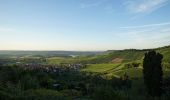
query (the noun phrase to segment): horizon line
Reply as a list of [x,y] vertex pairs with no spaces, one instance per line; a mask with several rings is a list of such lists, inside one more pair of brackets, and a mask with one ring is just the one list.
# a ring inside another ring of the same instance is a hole
[[146,48],[141,48],[143,49],[135,48],[129,48],[119,49],[115,49],[101,50],[21,50],[23,49],[17,50],[0,50],[1,51],[59,51],[72,52],[101,52],[108,51],[112,51],[116,50],[114,51],[118,50],[116,51],[121,50],[128,50],[132,49],[141,50],[154,49],[165,47],[170,46],[170,43],[169,45],[159,46],[160,47]]

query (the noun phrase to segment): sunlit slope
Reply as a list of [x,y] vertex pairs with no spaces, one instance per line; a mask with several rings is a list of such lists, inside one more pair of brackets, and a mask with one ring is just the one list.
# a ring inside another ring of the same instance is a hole
[[[94,55],[82,56],[78,56],[74,58],[70,57],[53,57],[47,58],[47,62],[50,64],[54,64],[67,63],[79,63],[90,64],[94,64],[111,63],[115,64],[120,63],[136,62],[137,61],[142,63],[144,56],[144,54],[150,49],[144,50],[137,50],[133,49],[129,49],[127,50],[119,50],[107,51],[101,54]],[[158,52],[162,54],[163,54],[164,58],[163,61],[164,65],[165,63],[167,66],[170,61],[170,46],[167,46],[165,47],[154,49]]]
[[[122,50],[108,51],[103,54],[94,56],[95,57],[87,57],[87,59],[84,58],[84,59],[81,60],[87,63],[120,63],[129,62],[138,61],[142,61],[145,53],[148,51],[149,51],[149,49],[139,50],[133,49],[130,49],[126,50]],[[164,56],[163,62],[169,63],[170,61],[170,46],[165,46],[167,47],[164,47],[153,49],[160,53]]]
[[[87,68],[83,69],[83,71],[99,73],[103,75],[113,76],[120,77],[124,75],[126,73],[132,78],[138,78],[142,77],[142,64],[145,52],[149,51],[147,50],[123,50],[121,51],[110,51],[106,53],[103,55],[99,55],[92,58],[90,59],[92,60],[96,63],[105,63],[103,64],[96,64],[88,65]],[[167,46],[165,47],[154,49],[155,50],[163,55],[163,69],[164,75],[165,77],[170,75],[170,46]],[[137,68],[126,68],[125,65],[126,64],[134,62],[136,62],[136,61],[141,63],[139,67]]]
[[164,62],[170,63],[170,46],[164,46],[166,47],[158,48],[157,47],[156,51],[162,54],[164,58],[163,59]]
[[83,71],[92,72],[101,73],[106,72],[110,70],[112,70],[118,67],[120,65],[118,64],[89,64],[91,65],[87,65],[87,67],[81,70]]

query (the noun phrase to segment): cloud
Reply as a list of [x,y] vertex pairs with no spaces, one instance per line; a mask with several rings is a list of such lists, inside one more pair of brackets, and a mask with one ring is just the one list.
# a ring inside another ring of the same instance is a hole
[[129,26],[125,27],[127,26],[123,27],[119,27],[121,28],[128,29],[141,28],[155,27],[157,26],[161,27],[159,26],[165,26],[170,25],[170,22],[165,22],[167,23],[161,23],[155,24],[151,24],[138,26]]
[[83,4],[83,3],[80,5],[82,9],[83,8],[94,7],[100,6],[98,5],[102,4],[99,2],[95,3],[89,4]]
[[102,11],[104,11],[108,14],[111,14],[115,12],[116,11],[115,8],[112,3],[114,1],[110,0],[83,0],[87,2],[85,3],[86,2],[81,2],[80,7],[84,9],[85,8],[92,8],[99,7],[103,9]]
[[81,8],[86,8],[93,7],[97,7],[101,5],[106,1],[108,0],[101,0],[99,1],[87,3],[82,3],[80,4]]
[[122,40],[124,44],[125,41],[128,41],[128,46],[126,42],[127,48],[130,46],[134,48],[140,48],[138,49],[147,48],[153,48],[166,45],[169,45],[170,41],[170,22],[168,22],[166,23],[149,24],[147,25],[135,26],[121,27],[119,32],[117,33],[113,33],[113,37],[115,37],[119,39],[120,40],[116,40],[116,42],[121,42]]
[[106,6],[104,9],[106,12],[111,14],[111,13],[115,12],[115,9],[111,6]]
[[83,3],[79,6],[81,6],[81,8],[83,8],[96,7],[102,4],[100,3],[102,2],[95,2],[97,3],[93,3],[87,4]]
[[124,5],[125,5],[127,10],[132,13],[141,13],[152,12],[167,4],[168,2],[168,0],[124,0]]

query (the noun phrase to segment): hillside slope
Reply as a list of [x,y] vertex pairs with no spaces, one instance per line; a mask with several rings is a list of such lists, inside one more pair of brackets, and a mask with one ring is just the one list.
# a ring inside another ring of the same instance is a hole
[[163,61],[169,63],[170,63],[170,46],[164,46],[166,47],[158,48],[155,50],[160,53],[164,56]]
[[[152,49],[137,50],[135,49],[127,49],[125,50],[120,50],[108,51],[103,54],[94,56],[92,57],[82,58],[82,60],[81,61],[85,63],[118,63],[127,62],[138,61],[142,61],[143,58],[145,53],[150,50]],[[153,49],[160,53],[164,56],[163,62],[168,63],[170,62],[170,46],[166,46],[164,47]]]

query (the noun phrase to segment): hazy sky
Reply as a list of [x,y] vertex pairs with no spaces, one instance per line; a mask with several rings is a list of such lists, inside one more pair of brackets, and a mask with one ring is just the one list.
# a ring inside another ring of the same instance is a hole
[[158,47],[170,44],[170,0],[0,0],[0,50],[85,50],[106,50],[111,49],[146,48],[151,48]]

